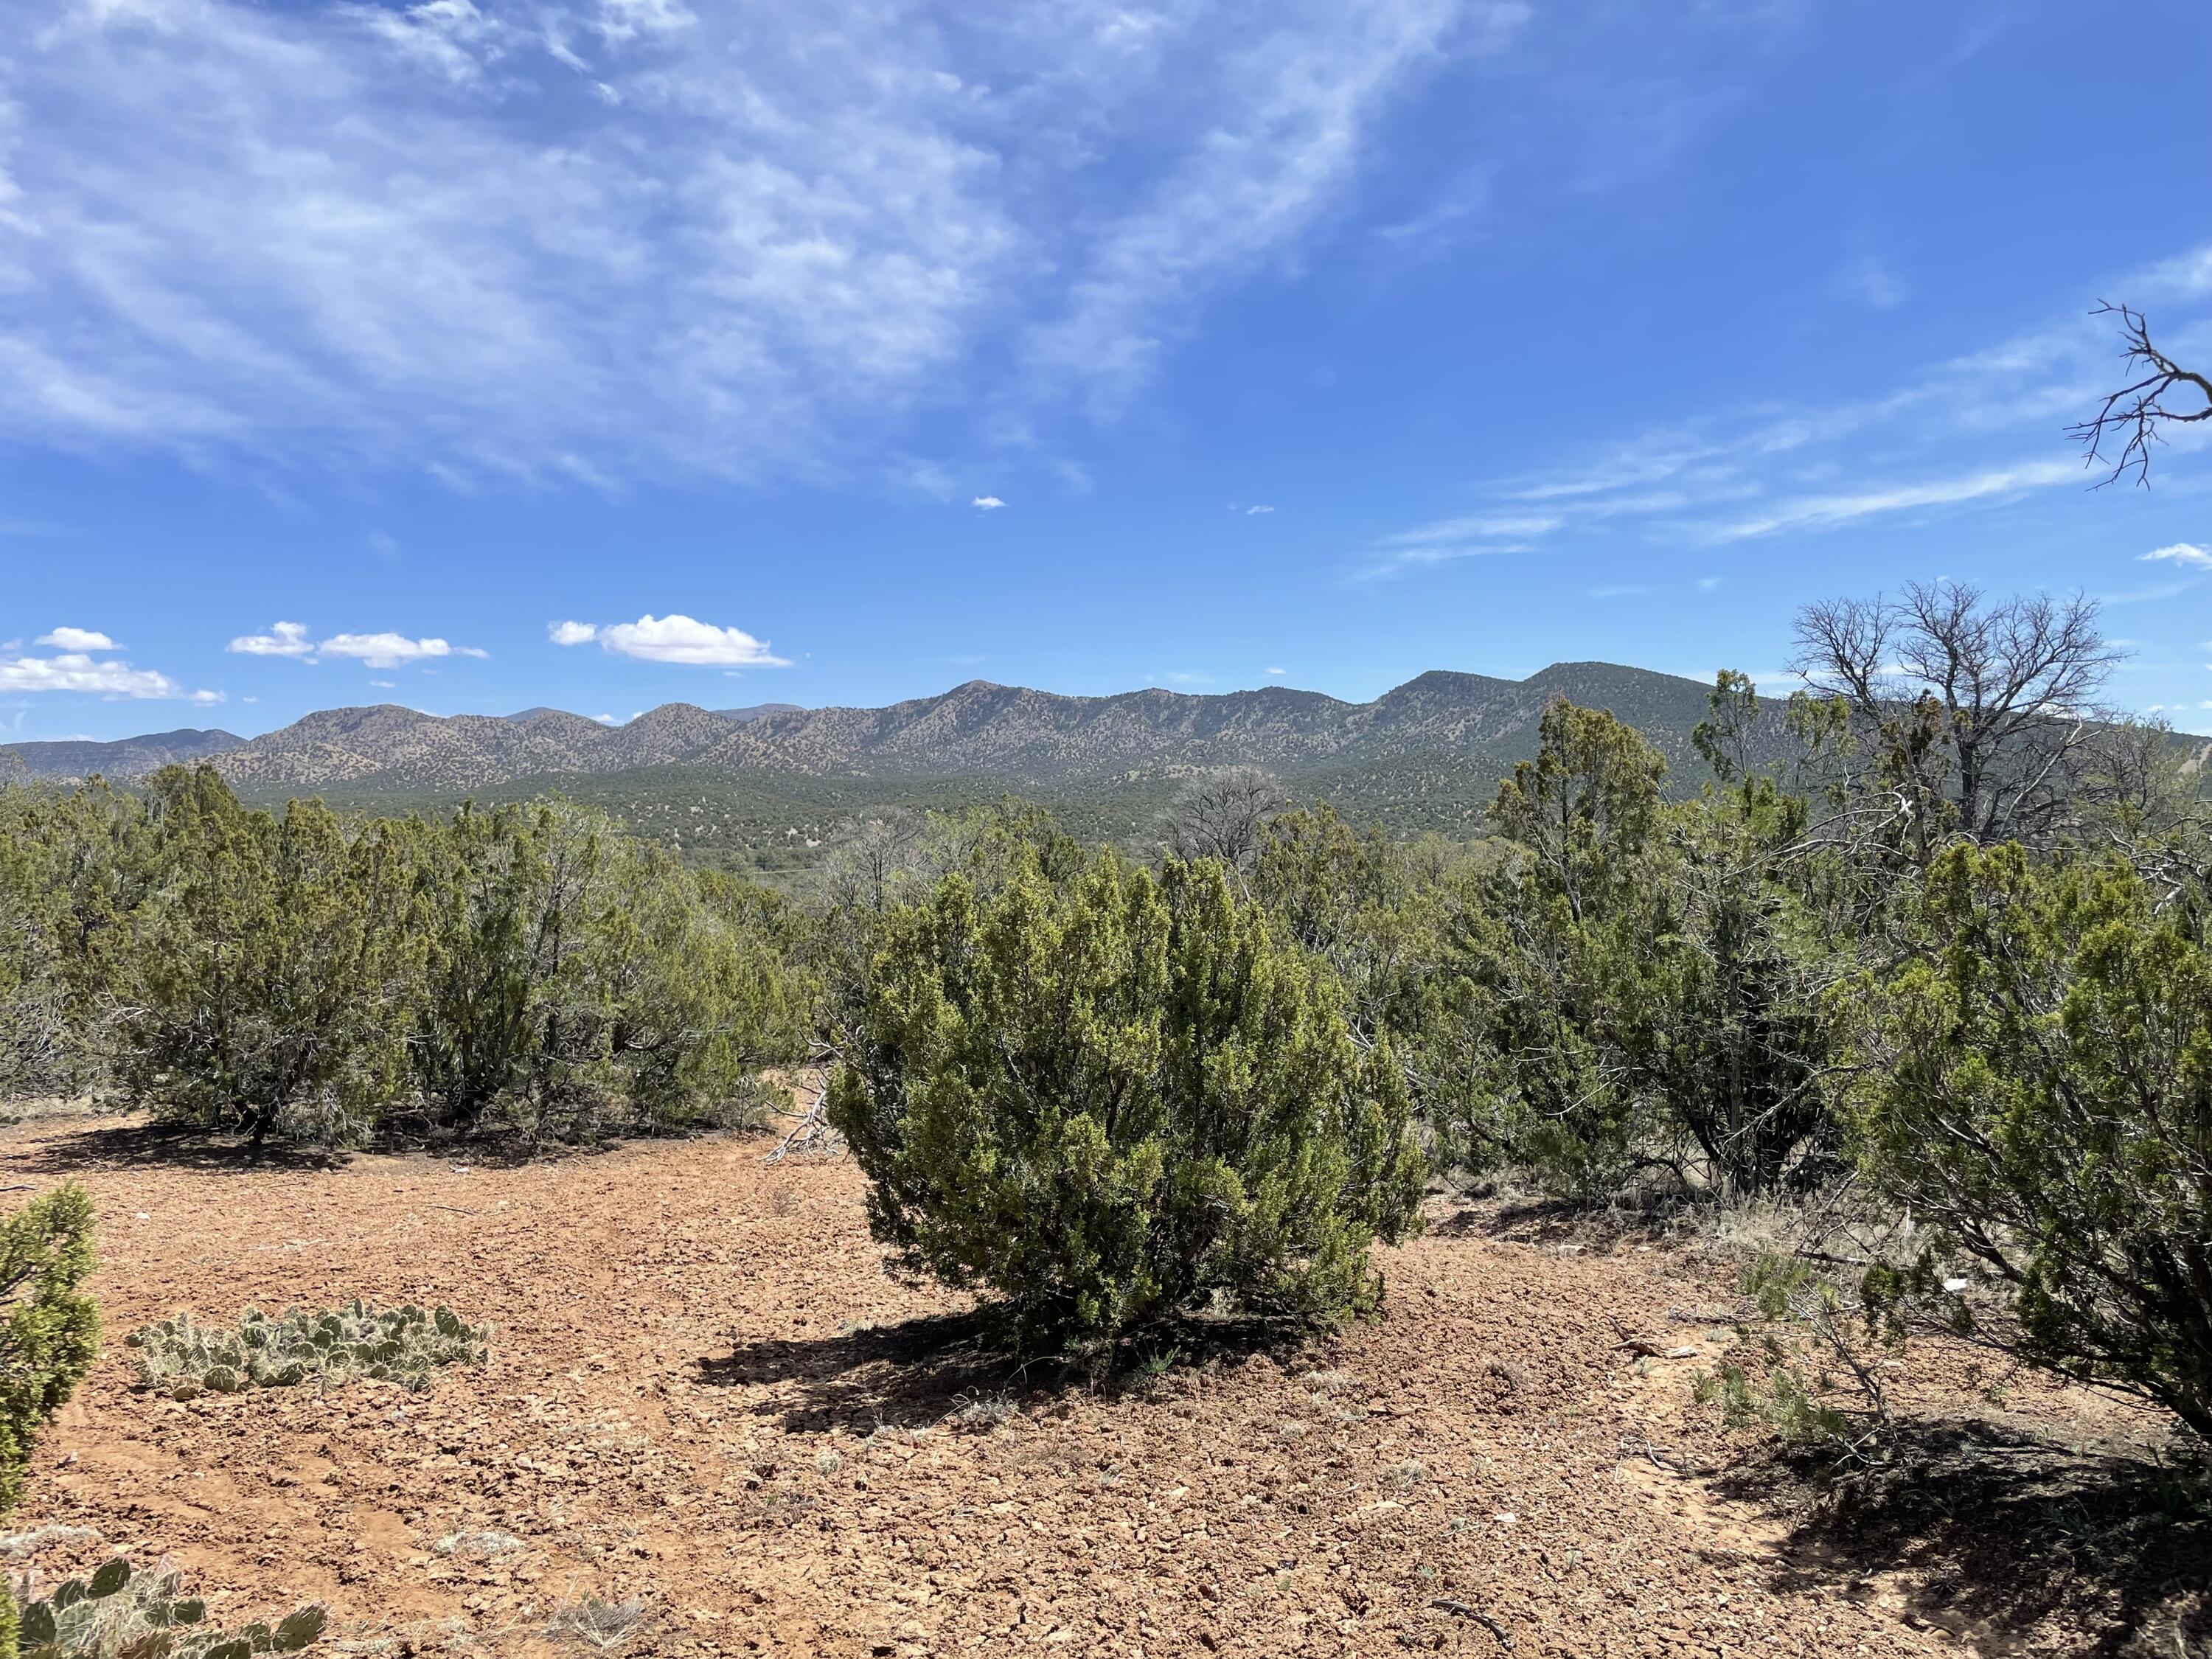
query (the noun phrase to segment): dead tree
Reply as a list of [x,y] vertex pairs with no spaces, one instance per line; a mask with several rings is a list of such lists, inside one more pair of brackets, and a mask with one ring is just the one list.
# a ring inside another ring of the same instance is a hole
[[[2111,467],[2098,489],[2133,471],[2139,483],[2147,486],[2152,446],[2164,441],[2166,427],[2212,421],[2212,377],[2178,365],[2152,342],[2144,316],[2127,306],[2101,301],[2091,314],[2117,316],[2124,349],[2122,357],[2132,381],[2106,397],[2095,417],[2070,427],[2069,434],[2085,445],[2088,465]],[[2108,453],[2115,441],[2119,447],[2116,459]]]
[[1948,580],[1908,586],[1901,599],[1833,599],[1804,607],[1796,617],[1797,671],[1814,696],[1843,701],[1862,753],[1882,771],[1881,785],[1946,816],[1977,842],[2040,838],[2063,827],[2106,769],[2100,745],[2112,718],[2096,701],[2121,653],[2102,638],[2095,601],[2081,594],[2063,601],[2040,595],[1988,603],[1978,587]]
[[1163,821],[1163,843],[1169,854],[1179,860],[1213,859],[1220,862],[1242,884],[1259,856],[1267,825],[1290,806],[1290,799],[1270,774],[1251,766],[1221,769],[1191,780],[1182,787]]

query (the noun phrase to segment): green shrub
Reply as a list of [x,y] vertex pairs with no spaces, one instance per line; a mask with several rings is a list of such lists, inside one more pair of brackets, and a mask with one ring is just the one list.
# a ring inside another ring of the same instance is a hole
[[125,1340],[134,1350],[137,1385],[182,1401],[205,1392],[232,1393],[250,1388],[295,1386],[312,1379],[324,1388],[357,1379],[392,1382],[417,1391],[428,1389],[433,1366],[482,1364],[487,1356],[489,1326],[469,1326],[445,1305],[430,1311],[412,1304],[381,1312],[358,1299],[342,1310],[317,1312],[290,1307],[275,1321],[249,1307],[235,1328],[200,1326],[185,1313],[134,1331]]
[[386,1103],[403,1090],[420,951],[407,919],[415,886],[415,836],[408,825],[377,824],[353,831],[319,802],[293,803],[281,818],[245,810],[211,769],[167,769],[152,779],[154,848],[146,860],[153,889],[98,950],[115,1081],[125,1099],[211,1127],[245,1128],[258,1143],[273,1131],[340,1145],[363,1139]]
[[96,1304],[80,1287],[94,1268],[92,1204],[84,1189],[70,1183],[36,1198],[0,1223],[0,1304],[6,1311],[0,1327],[0,1516],[10,1512],[19,1501],[33,1433],[67,1401],[95,1355],[99,1327]]
[[[2212,894],[2179,860],[2155,885],[2118,858],[2039,865],[2015,847],[1951,849],[1930,867],[1920,921],[1933,945],[1925,958],[1839,995],[1840,1017],[1856,1034],[1849,1113],[1864,1166],[1881,1190],[1935,1236],[1917,1279],[1942,1285],[1927,1264],[1940,1260],[1997,1292],[1996,1311],[1978,1317],[1978,1334],[2063,1375],[2133,1390],[2166,1405],[2200,1435],[2212,1436]],[[1912,1287],[1900,1278],[1885,1299],[1905,1301]]]
[[1697,1382],[1698,1400],[1719,1406],[1731,1425],[1764,1422],[1819,1462],[1835,1468],[1876,1462],[1889,1451],[1894,1427],[1881,1363],[1903,1345],[1906,1328],[1898,1310],[1851,1297],[1814,1264],[1793,1256],[1764,1253],[1747,1267],[1741,1287],[1759,1310],[1760,1324],[1753,1328],[1758,1358],[1751,1364],[1731,1360]]
[[416,1086],[441,1124],[466,1131],[495,1117],[532,1134],[588,1139],[617,1106],[633,1127],[672,1130],[714,1121],[751,1098],[750,1077],[759,1066],[805,1053],[806,1002],[798,980],[776,952],[776,924],[764,896],[737,881],[688,872],[673,855],[624,835],[604,816],[567,805],[546,804],[480,812],[465,808],[429,842],[424,881],[427,957],[421,1019],[410,1052]]
[[[80,1288],[94,1267],[92,1243],[94,1216],[88,1194],[73,1183],[41,1195],[0,1223],[0,1305],[6,1310],[0,1328],[0,1517],[10,1513],[20,1501],[33,1434],[64,1403],[88,1369],[97,1348],[97,1307]],[[0,1659],[11,1659],[16,1650],[16,1609],[14,1598],[0,1588]]]
[[1115,1339],[1213,1298],[1250,1313],[1327,1322],[1368,1305],[1377,1290],[1367,1249],[1376,1237],[1395,1241],[1413,1225],[1423,1173],[1402,1079],[1386,1042],[1364,1054],[1350,1039],[1334,979],[1305,953],[1273,943],[1258,908],[1236,898],[1218,865],[1169,863],[1157,878],[1107,854],[1057,881],[1034,851],[1021,854],[987,898],[960,874],[945,878],[929,902],[887,919],[859,1028],[830,1085],[830,1114],[868,1177],[871,1226],[907,1270],[1000,1297],[1015,1342],[1031,1349]]
[[20,1659],[249,1659],[253,1654],[299,1652],[316,1642],[327,1623],[325,1609],[313,1603],[298,1608],[274,1626],[255,1623],[232,1632],[206,1624],[204,1601],[180,1595],[181,1576],[173,1568],[138,1573],[119,1557],[106,1563],[86,1579],[69,1578],[46,1597],[25,1603],[20,1613]]

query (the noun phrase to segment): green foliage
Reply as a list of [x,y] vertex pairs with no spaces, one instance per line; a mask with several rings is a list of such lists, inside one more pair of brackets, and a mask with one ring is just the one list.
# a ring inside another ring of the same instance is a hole
[[1849,1114],[1865,1168],[1882,1192],[1934,1231],[1936,1252],[1960,1261],[2001,1291],[2001,1318],[1982,1333],[2032,1361],[2080,1378],[2129,1388],[2162,1402],[2201,1434],[2212,1435],[2212,895],[2198,869],[2172,860],[2154,882],[2116,856],[2039,863],[2017,846],[1986,850],[1960,845],[1933,862],[1916,921],[1929,944],[1917,960],[1839,990],[1837,1017],[1854,1032]]
[[136,1385],[182,1401],[205,1392],[232,1393],[254,1387],[290,1387],[312,1380],[325,1389],[356,1379],[387,1381],[419,1392],[429,1388],[433,1367],[452,1364],[480,1365],[486,1358],[490,1327],[468,1325],[445,1305],[429,1310],[413,1304],[380,1311],[358,1299],[341,1310],[320,1311],[289,1307],[276,1320],[249,1307],[235,1327],[203,1327],[185,1313],[137,1329],[125,1340],[134,1351]]
[[1300,950],[1275,944],[1257,907],[1237,898],[1218,865],[1169,863],[1157,878],[1106,854],[1055,878],[1036,848],[1016,843],[993,893],[959,873],[944,878],[928,902],[887,918],[860,1024],[830,1088],[830,1115],[869,1177],[871,1225],[908,1270],[1001,1297],[1015,1341],[1030,1349],[1118,1338],[1216,1297],[1248,1312],[1330,1322],[1370,1303],[1377,1287],[1366,1254],[1374,1237],[1398,1238],[1413,1224],[1422,1173],[1402,1079],[1386,1042],[1363,1054],[1351,1038],[1333,976]]
[[279,816],[244,809],[211,769],[158,773],[143,801],[94,787],[74,792],[0,790],[0,1095],[104,1083],[118,1100],[206,1127],[338,1145],[359,1144],[395,1118],[465,1133],[492,1121],[536,1134],[590,1135],[605,1123],[663,1130],[715,1122],[757,1107],[758,1067],[805,1053],[813,1000],[785,903],[742,881],[692,870],[592,813],[557,804],[457,813],[448,821],[345,821],[316,802],[294,802]]
[[67,1401],[95,1356],[99,1328],[96,1305],[81,1287],[94,1268],[92,1205],[84,1189],[71,1183],[39,1196],[0,1223],[0,1516],[12,1510],[20,1499],[33,1433]]
[[482,814],[465,808],[433,844],[424,888],[430,915],[426,992],[415,1061],[422,1091],[444,1123],[474,1128],[495,1109],[532,1133],[586,1131],[600,1103],[619,1100],[644,1127],[681,1127],[742,1092],[743,1081],[763,1062],[802,1051],[808,1006],[779,948],[776,902],[727,878],[690,872],[672,855],[620,835],[611,823],[588,812],[544,805]]
[[94,964],[96,945],[137,900],[143,883],[144,811],[139,801],[97,784],[66,793],[15,784],[0,787],[0,1099],[78,1091],[96,1077],[93,1014],[100,985]]
[[1881,1368],[1881,1357],[1902,1346],[1907,1328],[1895,1304],[1851,1298],[1814,1263],[1767,1253],[1747,1268],[1742,1287],[1758,1308],[1761,1322],[1753,1331],[1759,1356],[1753,1364],[1732,1361],[1698,1381],[1699,1401],[1719,1406],[1730,1425],[1764,1423],[1830,1468],[1876,1462],[1890,1449],[1893,1421]]
[[1541,750],[1502,787],[1492,813],[1505,849],[1477,888],[1443,906],[1435,941],[1441,970],[1425,974],[1422,1006],[1401,1042],[1416,1065],[1442,1156],[1474,1168],[1510,1165],[1578,1198],[1605,1199],[1653,1172],[1685,1191],[1768,1192],[1832,1164],[1831,1122],[1821,1084],[1827,1043],[1819,1000],[1823,951],[1802,895],[1784,878],[1806,825],[1806,806],[1765,777],[1741,771],[1757,708],[1749,681],[1723,674],[1698,744],[1729,786],[1686,804],[1663,799],[1664,763],[1634,732],[1604,713],[1555,702],[1544,715]]
[[19,1613],[21,1659],[249,1659],[252,1655],[300,1652],[314,1644],[325,1630],[328,1617],[320,1605],[304,1605],[272,1626],[257,1622],[232,1632],[207,1624],[204,1601],[181,1595],[182,1577],[173,1567],[138,1572],[121,1557],[106,1562],[87,1579],[67,1579],[48,1596],[25,1603]]
[[1654,1133],[1647,1100],[1630,1061],[1651,943],[1674,926],[1664,875],[1673,854],[1664,841],[1663,761],[1632,730],[1606,714],[1554,701],[1543,714],[1541,750],[1501,787],[1491,816],[1513,849],[1490,881],[1483,906],[1492,923],[1468,938],[1463,983],[1449,994],[1458,1042],[1441,1130],[1454,1158],[1475,1165],[1510,1164],[1534,1170],[1559,1188],[1588,1197],[1616,1191],[1648,1155]]
[[409,918],[414,884],[413,836],[405,826],[377,824],[352,834],[319,803],[294,803],[279,819],[243,810],[211,769],[169,769],[154,779],[149,893],[100,951],[117,1085],[124,1095],[210,1127],[246,1128],[258,1142],[273,1129],[339,1145],[358,1140],[404,1086],[419,950]]

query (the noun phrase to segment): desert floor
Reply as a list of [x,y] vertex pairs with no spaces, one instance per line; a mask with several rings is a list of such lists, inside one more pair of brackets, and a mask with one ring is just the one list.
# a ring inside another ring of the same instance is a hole
[[[1706,1255],[1440,1206],[1425,1237],[1380,1255],[1389,1287],[1384,1316],[1294,1350],[1215,1352],[1138,1394],[1011,1376],[974,1349],[957,1299],[891,1281],[867,1233],[849,1160],[765,1164],[760,1138],[645,1144],[510,1166],[419,1155],[266,1162],[125,1120],[27,1122],[0,1138],[0,1183],[27,1190],[76,1177],[99,1203],[106,1352],[41,1444],[9,1547],[46,1582],[118,1550],[184,1565],[218,1613],[241,1619],[319,1597],[331,1607],[337,1651],[514,1654],[589,1650],[555,1615],[592,1597],[641,1610],[614,1651],[635,1654],[1490,1654],[1583,1656],[2212,1653],[2203,1529],[2142,1520],[2144,1463],[2106,1452],[2150,1432],[2139,1413],[2014,1379],[1999,1412],[1942,1365],[1899,1387],[1934,1413],[1915,1470],[1849,1501],[1816,1501],[1757,1435],[1725,1432],[1691,1384],[1736,1336],[1728,1273]],[[446,1302],[495,1328],[488,1367],[441,1371],[426,1395],[373,1383],[165,1401],[132,1391],[125,1333],[179,1309],[205,1317],[354,1298]]]

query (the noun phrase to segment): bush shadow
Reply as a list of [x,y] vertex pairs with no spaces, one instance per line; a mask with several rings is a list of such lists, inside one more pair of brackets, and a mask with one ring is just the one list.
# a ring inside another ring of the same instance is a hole
[[[2212,1652],[2212,1480],[2202,1461],[2160,1462],[2139,1449],[2073,1449],[1996,1423],[1948,1421],[1902,1425],[1899,1455],[1889,1467],[1835,1481],[1808,1510],[1800,1509],[1771,1588],[1782,1594],[1879,1573],[1897,1573],[1911,1615],[1991,1651],[2008,1651],[2061,1626],[2080,1639],[2069,1651],[2112,1656],[2141,1650]],[[1713,1485],[1721,1494],[1780,1508],[1802,1492],[1807,1467],[1782,1454],[1720,1473]]]
[[694,1363],[696,1380],[708,1387],[774,1389],[776,1392],[750,1406],[756,1414],[779,1417],[787,1432],[822,1433],[837,1426],[864,1434],[880,1424],[910,1429],[933,1425],[957,1412],[963,1400],[1018,1390],[1023,1381],[1021,1370],[987,1344],[985,1321],[977,1314],[927,1316],[890,1326],[859,1328],[827,1337],[739,1340],[727,1356],[702,1358]]
[[47,1137],[33,1145],[18,1148],[0,1147],[0,1166],[24,1173],[67,1176],[98,1170],[167,1168],[205,1173],[261,1173],[273,1170],[324,1171],[343,1169],[352,1155],[346,1152],[286,1142],[269,1142],[256,1147],[243,1135],[217,1133],[193,1126],[133,1121],[102,1122]]
[[879,1425],[918,1430],[952,1419],[988,1428],[1018,1404],[1033,1409],[1078,1391],[1109,1395],[1145,1392],[1179,1370],[1305,1348],[1312,1333],[1273,1321],[1195,1316],[1159,1327],[1120,1353],[1120,1370],[1060,1355],[1017,1360],[994,1342],[995,1328],[988,1310],[921,1317],[890,1326],[862,1328],[818,1339],[764,1339],[737,1344],[728,1355],[696,1360],[694,1376],[705,1386],[775,1389],[749,1408],[757,1415],[776,1417],[787,1433],[824,1433],[836,1427],[863,1435]]
[[500,1170],[604,1156],[630,1146],[668,1139],[761,1141],[766,1133],[753,1127],[707,1128],[684,1134],[612,1133],[577,1140],[532,1137],[518,1132],[490,1129],[473,1133],[416,1133],[397,1126],[360,1148],[329,1147],[308,1142],[270,1139],[257,1146],[244,1134],[138,1117],[106,1118],[26,1144],[0,1144],[0,1168],[35,1175],[68,1176],[97,1170],[166,1168],[204,1173],[328,1172],[344,1169],[358,1153],[448,1159],[476,1167]]

